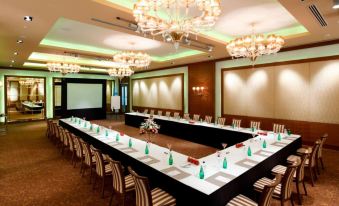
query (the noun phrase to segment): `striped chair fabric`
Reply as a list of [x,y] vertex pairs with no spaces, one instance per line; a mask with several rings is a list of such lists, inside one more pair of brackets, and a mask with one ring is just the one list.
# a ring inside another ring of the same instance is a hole
[[261,122],[259,121],[251,121],[250,124],[250,128],[256,128],[254,129],[260,130],[260,126]]
[[76,152],[75,155],[76,153],[76,157],[82,161],[84,157],[83,147],[82,146],[80,142],[80,140],[78,136],[74,136],[74,144]]
[[93,152],[96,164],[96,172],[99,177],[104,177],[106,175],[110,175],[112,171],[110,164],[105,164],[103,156],[100,150],[95,148],[91,145],[90,147]]
[[[121,164],[121,162],[113,160],[114,159],[109,158],[109,163],[112,169],[113,189],[114,192],[119,194],[123,196],[123,204],[124,206],[125,197],[125,193],[128,192],[135,190],[135,186],[133,178],[130,174],[126,176],[123,175],[123,168]],[[113,197],[114,194],[112,193],[110,204],[111,206]]]
[[145,109],[143,113],[146,114],[148,114],[148,109]]
[[48,119],[47,120],[46,122],[47,124],[46,137],[50,138],[51,136],[51,132],[52,120]]
[[212,122],[212,116],[210,116],[206,115],[205,118],[205,122],[210,123]]
[[[294,160],[298,161],[298,160],[300,161],[300,165],[297,167],[296,171],[293,176],[293,181],[297,182],[296,183],[297,192],[298,196],[299,203],[301,204],[301,199],[299,190],[300,186],[299,188],[300,183],[302,183],[304,188],[305,194],[307,194],[306,185],[305,187],[304,178],[304,170],[306,161],[308,157],[308,154],[304,154],[300,157],[302,158],[294,158]],[[272,174],[279,174],[284,175],[287,169],[287,167],[282,165],[277,165],[271,170]],[[291,159],[290,156],[287,160]]]
[[221,126],[225,125],[226,118],[222,117],[218,117],[217,122],[218,125],[223,125]]
[[273,192],[276,186],[280,183],[281,179],[281,175],[279,174],[277,174],[273,183],[268,185],[265,185],[262,193],[259,200],[259,204],[254,201],[251,199],[241,194],[232,199],[230,202],[228,202],[227,206],[258,206],[256,205],[263,206],[268,206],[272,204],[270,204]]
[[241,124],[241,119],[234,119],[233,118],[232,123],[235,127],[240,128]]
[[151,109],[153,110],[150,110],[150,115],[154,115],[155,114],[155,110]]
[[76,149],[75,151],[75,147],[74,140],[75,142],[74,137],[74,135],[68,131],[67,130],[66,135],[67,137],[69,141],[68,140],[69,144],[69,149],[70,151],[75,153]]
[[[292,186],[293,176],[295,173],[297,168],[300,164],[300,161],[298,161],[293,164],[288,166],[286,170],[282,179],[281,183],[276,186],[273,193],[273,197],[281,200],[282,205],[286,200],[291,199],[292,191]],[[268,178],[264,177],[254,183],[254,190],[260,192],[264,191],[263,190],[265,185],[271,184],[275,181]]]
[[171,113],[172,112],[166,111],[165,115],[166,117],[170,117]]
[[324,169],[324,165],[322,157],[322,154],[323,146],[327,139],[328,135],[329,134],[325,134],[321,137],[321,141],[320,143],[318,152],[317,159],[321,161],[320,162],[322,167],[322,169]]
[[168,193],[163,190],[159,188],[156,188],[152,190],[150,190],[148,179],[147,177],[139,176],[136,172],[131,169],[131,167],[127,167],[129,171],[132,176],[135,183],[136,197],[136,206],[175,206],[176,204],[176,199]]
[[194,114],[193,117],[194,122],[195,121],[199,121],[200,115],[198,114]]
[[[305,165],[305,167],[309,169],[310,173],[312,186],[314,186],[314,179],[317,178],[316,173],[316,168],[317,154],[319,150],[321,142],[320,140],[316,140],[315,144],[314,144],[310,154],[306,160]],[[297,156],[292,155],[288,158],[297,158]]]
[[187,113],[186,112],[183,116],[184,119],[186,120],[190,120],[190,115]]
[[284,133],[285,125],[277,124],[273,124],[273,132],[276,133]]
[[158,116],[162,116],[163,111],[162,110],[158,110],[157,113]]
[[84,169],[82,171],[82,175],[84,175],[86,171],[86,167],[90,169],[90,183],[92,179],[92,173],[93,169],[91,168],[94,168],[96,164],[95,159],[92,154],[91,151],[89,144],[81,139],[79,139],[83,149],[84,157],[84,161],[82,163],[82,167],[80,168]]
[[180,112],[174,112],[173,117],[177,119],[179,119],[180,118],[179,113]]

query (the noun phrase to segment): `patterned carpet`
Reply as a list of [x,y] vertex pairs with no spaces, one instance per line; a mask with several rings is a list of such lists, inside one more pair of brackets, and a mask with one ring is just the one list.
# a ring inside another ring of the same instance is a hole
[[[0,136],[0,206],[32,205],[36,206],[45,205],[86,205],[91,206],[108,205],[111,189],[111,185],[107,185],[106,191],[104,200],[100,198],[100,192],[98,188],[93,191],[91,186],[88,181],[88,175],[82,178],[79,174],[79,164],[75,169],[70,163],[70,155],[61,155],[54,145],[45,136],[46,126],[44,122],[29,122],[31,123],[9,124],[7,135]],[[322,171],[320,176],[314,187],[307,183],[309,196],[304,197],[304,205],[324,206],[329,205],[338,205],[339,199],[339,151],[325,150],[324,153],[326,170]],[[159,135],[159,137],[155,138],[155,143],[164,146],[168,143],[172,143],[174,149],[180,152],[191,155],[196,157],[200,157],[215,151],[215,149],[201,145],[187,142],[163,135]],[[103,125],[112,125],[113,129],[119,130],[139,138],[138,129],[125,126],[121,121],[105,120],[97,122]],[[134,198],[130,195],[127,201],[126,205],[134,205]],[[279,202],[273,200],[273,205],[279,205]],[[115,199],[115,205],[119,205]]]

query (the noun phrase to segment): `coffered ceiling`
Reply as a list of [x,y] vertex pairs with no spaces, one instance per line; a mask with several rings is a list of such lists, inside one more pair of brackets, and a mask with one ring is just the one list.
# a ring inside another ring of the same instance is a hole
[[[192,44],[182,44],[177,51],[172,44],[164,42],[161,37],[144,36],[136,32],[132,10],[134,0],[33,0],[29,1],[15,0],[0,0],[0,66],[5,67],[46,69],[45,63],[49,61],[66,61],[80,64],[93,72],[103,72],[111,66],[109,61],[114,53],[123,50],[133,50],[144,51],[152,55],[152,63],[150,69],[159,68],[228,57],[225,47],[228,41],[240,35],[250,34],[253,30],[259,33],[276,33],[284,36],[286,42],[285,47],[289,47],[332,40],[339,39],[339,11],[332,9],[333,0],[255,0],[221,0],[222,12],[217,23],[212,31],[204,32],[196,37],[191,37]],[[309,9],[312,4],[316,7],[328,25],[322,26]],[[27,15],[34,17],[32,22],[27,22],[22,19]],[[22,44],[16,43],[18,39],[23,40]],[[213,51],[207,51],[210,46],[214,47]],[[15,51],[19,55],[14,55]]]

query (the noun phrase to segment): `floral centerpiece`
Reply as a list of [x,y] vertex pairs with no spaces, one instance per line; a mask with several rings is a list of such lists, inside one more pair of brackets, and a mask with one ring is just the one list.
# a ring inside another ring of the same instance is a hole
[[145,122],[141,123],[140,130],[140,134],[147,134],[147,141],[150,142],[151,142],[151,137],[157,134],[160,128],[160,126],[154,121],[153,116],[150,116],[150,118],[146,119],[145,118]]

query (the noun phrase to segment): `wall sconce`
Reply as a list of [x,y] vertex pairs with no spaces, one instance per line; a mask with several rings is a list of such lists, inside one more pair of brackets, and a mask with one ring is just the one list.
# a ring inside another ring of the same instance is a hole
[[195,95],[202,96],[206,94],[207,88],[202,86],[200,87],[192,87],[193,92]]

